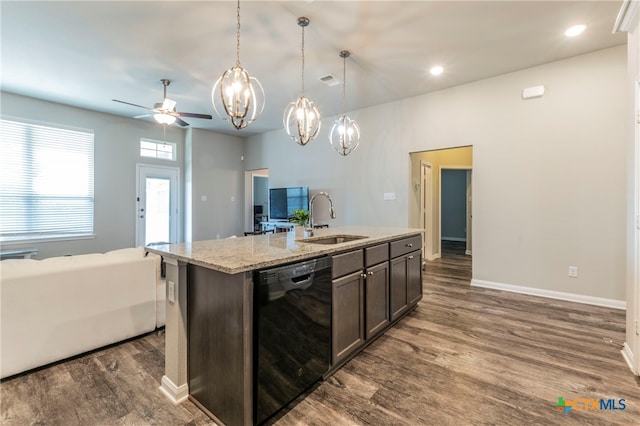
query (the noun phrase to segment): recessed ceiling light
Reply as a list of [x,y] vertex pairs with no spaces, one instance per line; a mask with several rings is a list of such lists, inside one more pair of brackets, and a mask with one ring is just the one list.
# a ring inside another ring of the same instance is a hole
[[575,25],[571,27],[565,31],[565,35],[570,37],[574,37],[579,35],[586,29],[586,25],[581,24],[579,25]]
[[444,70],[445,69],[441,66],[435,66],[430,69],[430,73],[433,75],[441,75]]

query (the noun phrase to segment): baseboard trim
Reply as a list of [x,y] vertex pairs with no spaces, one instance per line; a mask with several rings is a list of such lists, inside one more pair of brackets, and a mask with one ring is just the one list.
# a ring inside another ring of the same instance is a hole
[[618,300],[601,298],[577,294],[561,292],[551,290],[527,287],[513,285],[481,280],[471,279],[471,286],[487,288],[537,296],[568,301],[625,310],[627,302]]
[[448,237],[444,236],[440,238],[442,239],[440,240],[445,241],[462,242],[466,242],[466,238],[454,237]]
[[434,254],[430,257],[426,259],[429,261],[431,261],[441,258],[441,254],[439,253],[435,253],[437,254]]
[[633,365],[633,354],[631,349],[627,343],[628,342],[625,342],[621,351],[623,357],[630,369],[634,374],[635,375],[639,375],[640,372],[636,372]]
[[465,253],[465,255],[471,256],[472,254],[471,250],[466,250]]
[[162,378],[161,383],[160,390],[174,405],[178,405],[187,400],[189,395],[188,386],[186,383],[180,386],[176,386],[165,374]]

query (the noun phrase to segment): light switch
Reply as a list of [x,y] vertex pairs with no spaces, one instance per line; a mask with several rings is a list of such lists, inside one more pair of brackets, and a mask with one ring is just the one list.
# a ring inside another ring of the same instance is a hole
[[204,202],[205,202],[209,199],[208,198],[206,195],[202,195],[201,197],[201,201]]
[[174,303],[175,303],[175,283],[172,281],[167,281],[167,298],[169,302]]
[[394,200],[396,199],[396,193],[394,192],[388,192],[390,193],[385,193],[383,194],[383,198],[385,201]]

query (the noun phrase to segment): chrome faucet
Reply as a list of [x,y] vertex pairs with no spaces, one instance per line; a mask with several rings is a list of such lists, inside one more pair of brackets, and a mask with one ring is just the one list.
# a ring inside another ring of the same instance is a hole
[[333,202],[330,196],[327,192],[321,192],[316,193],[312,196],[309,202],[309,228],[306,230],[309,232],[309,236],[313,236],[313,203],[316,197],[320,195],[324,196],[329,200],[330,204],[329,214],[331,219],[335,219],[336,217],[334,209]]

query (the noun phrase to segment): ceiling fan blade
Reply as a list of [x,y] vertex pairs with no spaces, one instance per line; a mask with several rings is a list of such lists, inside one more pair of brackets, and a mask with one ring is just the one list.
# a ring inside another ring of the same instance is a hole
[[175,123],[183,127],[189,126],[189,124],[181,119],[177,117],[176,116],[176,121]]
[[149,110],[153,109],[152,108],[139,105],[123,101],[115,99],[112,99],[112,101],[113,101],[129,105],[145,109]]
[[153,115],[151,114],[144,114],[142,115],[138,115],[133,117],[133,118],[138,119],[143,118],[150,117]]
[[175,115],[185,117],[199,118],[206,119],[212,119],[212,116],[207,114],[202,114],[183,112],[177,112],[173,114]]
[[177,102],[170,99],[165,97],[165,98],[162,104],[162,110],[167,111],[173,111],[175,107],[176,103]]

